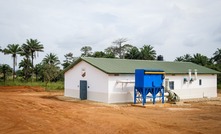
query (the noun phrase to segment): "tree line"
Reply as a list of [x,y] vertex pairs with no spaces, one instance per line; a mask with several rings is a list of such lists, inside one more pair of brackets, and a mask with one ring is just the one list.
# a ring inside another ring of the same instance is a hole
[[[34,78],[35,76],[36,81],[43,81],[47,83],[58,78],[61,71],[60,67],[58,66],[60,62],[56,54],[50,53],[45,56],[41,63],[34,65],[34,60],[38,55],[39,52],[43,52],[44,50],[44,46],[36,39],[27,39],[25,43],[21,45],[17,44],[8,44],[6,48],[2,49],[0,47],[0,51],[6,55],[11,55],[11,56],[13,60],[13,68],[11,69],[9,65],[5,64],[0,64],[0,72],[1,80],[2,78],[4,82],[8,76],[12,75],[14,82],[15,76],[19,77],[23,80],[27,81]],[[17,57],[20,56],[24,58],[21,61],[18,65],[19,66],[19,70],[15,71],[15,66],[17,66]]]
[[[63,80],[63,76],[62,71],[77,59],[79,57],[74,57],[72,51],[64,55],[65,59],[62,64],[59,60],[57,55],[52,53],[47,54],[43,59],[41,63],[34,65],[34,60],[38,55],[38,53],[44,51],[44,46],[36,39],[27,39],[25,43],[21,45],[17,44],[10,44],[5,48],[3,49],[0,47],[1,52],[7,55],[11,55],[13,59],[13,69],[11,69],[9,65],[4,64],[0,64],[0,77],[5,81],[8,76],[12,75],[14,81],[15,76],[20,77],[24,80],[28,81],[29,80],[35,78],[36,81],[43,81],[48,82],[52,81]],[[163,55],[157,55],[156,51],[155,51],[153,46],[149,45],[144,45],[140,48],[126,43],[128,39],[124,38],[120,38],[114,41],[113,40],[113,45],[108,47],[102,51],[98,51],[92,52],[92,46],[84,46],[80,49],[81,53],[81,57],[86,57],[109,58],[132,59],[149,60],[158,60],[163,61]],[[221,49],[217,47],[217,50],[213,53],[213,57],[208,58],[208,57],[199,53],[193,54],[195,55],[186,54],[180,57],[176,57],[175,61],[180,62],[192,62],[221,72]],[[17,56],[24,57],[18,65],[20,70],[15,71],[15,66],[17,66]],[[218,82],[221,81],[221,76],[218,74]],[[62,65],[63,69],[60,69],[59,65]]]

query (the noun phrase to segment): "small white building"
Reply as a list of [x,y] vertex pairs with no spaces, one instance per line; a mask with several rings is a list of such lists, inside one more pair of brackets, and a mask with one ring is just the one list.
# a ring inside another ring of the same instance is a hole
[[219,72],[196,64],[188,62],[174,62],[160,61],[138,60],[122,59],[100,58],[96,58],[84,57],[80,58],[65,70],[65,86],[64,95],[70,97],[78,98],[107,103],[118,103],[133,102],[134,94],[134,83],[135,77],[134,75],[135,69],[160,69],[164,70],[166,74],[165,77],[166,85],[182,99],[198,98],[209,97],[217,97],[217,75]]

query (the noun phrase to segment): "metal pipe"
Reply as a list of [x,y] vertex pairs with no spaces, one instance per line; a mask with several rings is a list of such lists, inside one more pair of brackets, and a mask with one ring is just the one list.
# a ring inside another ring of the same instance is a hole
[[195,76],[195,80],[197,80],[197,69],[194,70]]
[[191,79],[191,73],[192,73],[190,68],[189,71],[189,82]]
[[165,74],[165,72],[145,72],[145,74]]

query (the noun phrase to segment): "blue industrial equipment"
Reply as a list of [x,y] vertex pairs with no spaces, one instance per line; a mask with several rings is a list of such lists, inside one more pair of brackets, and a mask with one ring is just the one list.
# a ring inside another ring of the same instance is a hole
[[[142,101],[143,106],[146,102],[146,98],[153,98],[153,104],[155,104],[155,101],[156,97],[162,97],[162,103],[164,103],[164,89],[163,84],[164,76],[165,72],[162,70],[144,69],[136,69],[135,72],[135,79],[134,96],[134,104],[136,104],[137,99],[143,100]],[[149,93],[153,96],[147,96],[148,94]],[[158,93],[162,94],[160,95],[162,96],[157,96]]]

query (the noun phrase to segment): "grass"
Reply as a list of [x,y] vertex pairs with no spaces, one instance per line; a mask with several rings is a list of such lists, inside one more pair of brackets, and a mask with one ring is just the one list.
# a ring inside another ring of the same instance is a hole
[[7,80],[5,83],[1,81],[0,84],[0,86],[38,86],[43,87],[47,90],[49,91],[50,90],[64,90],[64,83],[63,81],[53,82],[48,83],[46,87],[46,83],[44,82],[35,82],[37,81],[31,82],[26,82],[18,80],[15,80],[13,83],[13,80]]
[[217,92],[220,93],[221,93],[221,84],[218,84],[217,87]]
[[221,84],[218,84],[217,87],[219,89],[221,89]]

